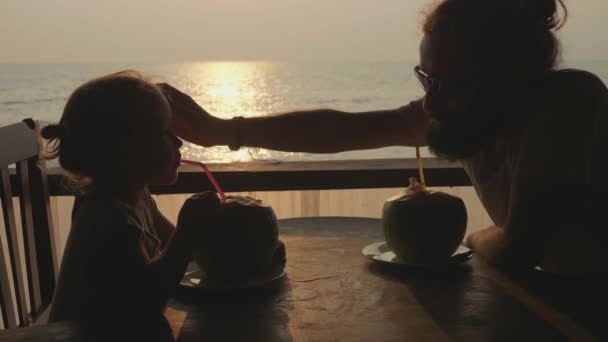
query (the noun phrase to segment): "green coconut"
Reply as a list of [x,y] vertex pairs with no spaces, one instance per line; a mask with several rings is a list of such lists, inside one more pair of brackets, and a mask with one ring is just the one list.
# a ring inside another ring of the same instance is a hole
[[284,245],[278,241],[278,229],[276,216],[272,208],[257,200],[250,197],[230,196],[222,203],[222,207],[207,226],[202,227],[194,254],[194,259],[200,267],[207,279],[220,281],[227,280],[245,279],[269,272],[277,261],[275,254],[282,253],[284,262]]
[[386,200],[383,209],[382,217],[384,233],[389,248],[404,261],[415,263],[433,263],[444,262],[452,256],[462,242],[466,231],[467,221],[467,213],[465,205],[461,198],[442,192],[429,191],[414,178],[410,178],[410,186],[405,190],[393,196]]

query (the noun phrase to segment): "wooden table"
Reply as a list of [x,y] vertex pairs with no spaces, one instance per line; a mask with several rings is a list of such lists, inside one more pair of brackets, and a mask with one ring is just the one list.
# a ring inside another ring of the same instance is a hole
[[0,332],[0,341],[26,340],[30,341],[99,339],[106,340],[110,336],[123,341],[130,332],[133,339],[142,340],[141,331],[147,331],[147,340],[210,341],[554,341],[608,341],[605,284],[587,283],[534,272],[506,275],[487,265],[476,257],[467,263],[441,272],[410,271],[370,262],[361,255],[361,248],[367,244],[382,240],[380,221],[375,219],[349,218],[300,218],[280,221],[281,236],[288,250],[288,277],[268,287],[243,294],[223,294],[179,293],[171,301],[163,319],[157,322],[125,322],[93,328],[79,326],[71,322]]

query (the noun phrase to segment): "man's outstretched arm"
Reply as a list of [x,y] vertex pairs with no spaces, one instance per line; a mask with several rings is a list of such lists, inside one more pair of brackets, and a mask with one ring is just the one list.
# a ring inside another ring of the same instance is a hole
[[283,151],[319,153],[335,153],[345,151],[377,148],[391,146],[426,146],[426,137],[430,126],[428,118],[422,107],[422,100],[414,101],[408,105],[397,109],[352,113],[328,109],[298,111],[267,116],[234,120],[223,120],[210,115],[187,95],[168,85],[160,85],[171,106],[173,114],[172,127],[176,134],[186,140],[202,146],[211,146],[220,145],[257,147]]

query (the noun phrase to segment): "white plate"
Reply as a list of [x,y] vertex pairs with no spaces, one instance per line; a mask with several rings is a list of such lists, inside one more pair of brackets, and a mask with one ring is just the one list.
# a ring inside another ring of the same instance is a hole
[[436,264],[423,264],[409,263],[402,260],[392,252],[385,241],[382,241],[368,245],[362,249],[362,254],[371,260],[379,262],[410,267],[423,268],[431,268],[444,267],[465,262],[471,259],[473,252],[465,246],[461,245],[447,262]]
[[262,286],[273,282],[282,278],[286,275],[286,270],[284,265],[277,265],[272,271],[267,274],[261,275],[254,278],[236,281],[216,282],[209,282],[202,278],[202,272],[196,263],[192,262],[189,266],[187,271],[181,281],[179,286],[189,288],[213,291],[234,290],[243,290]]

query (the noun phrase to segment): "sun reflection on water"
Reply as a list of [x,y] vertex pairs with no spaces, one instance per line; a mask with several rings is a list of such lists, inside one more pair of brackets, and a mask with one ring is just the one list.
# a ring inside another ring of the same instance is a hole
[[[262,115],[268,112],[259,106],[272,93],[267,87],[266,79],[269,75],[273,64],[265,62],[206,62],[183,65],[182,73],[187,74],[195,83],[188,84],[189,92],[195,101],[200,104],[208,111],[214,115],[223,118],[230,118],[236,116],[247,116]],[[263,157],[265,153],[255,149],[245,148],[238,151],[231,151],[225,147],[205,148],[190,144],[185,144],[182,152],[186,157],[201,160],[210,160],[217,162],[249,161]]]
[[252,63],[235,63],[219,62],[208,65],[207,73],[201,76],[206,78],[210,86],[206,91],[206,95],[213,101],[225,109],[217,111],[219,115],[225,116],[230,112],[240,114],[248,110],[245,105],[255,99],[258,93],[258,89],[256,89],[254,80],[256,70],[259,66]]

